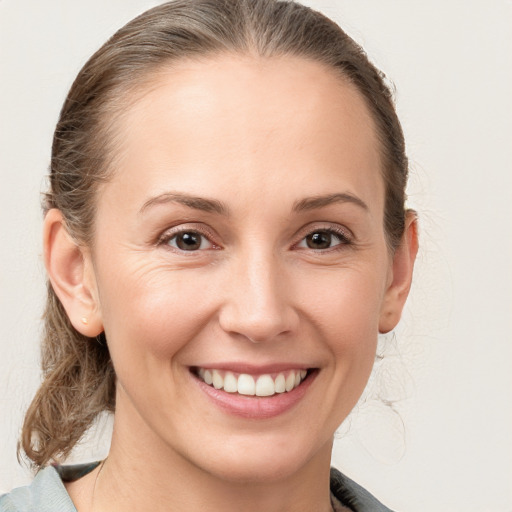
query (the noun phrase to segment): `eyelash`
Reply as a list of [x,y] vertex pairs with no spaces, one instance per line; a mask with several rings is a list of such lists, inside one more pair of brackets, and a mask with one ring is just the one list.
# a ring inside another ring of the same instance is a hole
[[344,248],[353,244],[353,239],[347,232],[347,230],[336,227],[330,226],[328,227],[321,227],[314,229],[310,231],[302,237],[298,244],[294,244],[297,246],[301,243],[306,241],[307,237],[315,234],[320,233],[332,235],[337,238],[340,242],[333,246],[325,249],[319,249],[305,248],[316,253],[323,253],[340,250]]
[[[165,246],[181,253],[193,253],[208,250],[217,250],[221,248],[212,241],[212,234],[202,229],[195,227],[187,229],[179,229],[164,233],[158,240],[157,246]],[[325,249],[314,249],[305,247],[306,250],[310,250],[319,253],[329,252],[343,249],[343,247],[353,245],[353,240],[346,230],[330,226],[331,227],[322,227],[310,230],[302,236],[299,242],[294,244],[293,247],[298,247],[301,243],[306,241],[307,237],[318,233],[322,233],[332,235],[338,239],[339,243]],[[207,240],[212,247],[205,249],[192,250],[188,251],[177,247],[173,247],[169,245],[170,241],[181,235],[187,233],[195,234]]]
[[158,240],[157,245],[160,246],[165,246],[181,253],[191,253],[198,252],[197,250],[195,251],[191,250],[189,251],[181,249],[177,247],[173,247],[169,245],[171,241],[181,235],[189,233],[198,235],[209,242],[213,246],[209,249],[217,249],[221,248],[212,241],[213,235],[209,232],[197,227],[190,227],[192,228],[185,229],[181,228],[164,233]]

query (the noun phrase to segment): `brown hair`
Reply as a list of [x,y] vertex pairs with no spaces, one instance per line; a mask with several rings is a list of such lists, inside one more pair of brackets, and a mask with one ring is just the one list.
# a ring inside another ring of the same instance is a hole
[[[107,180],[111,171],[115,144],[110,124],[126,106],[128,94],[138,88],[161,67],[179,59],[225,52],[248,53],[269,57],[276,55],[293,55],[315,60],[337,71],[359,90],[373,116],[382,152],[382,170],[386,191],[384,226],[390,250],[395,249],[400,242],[405,226],[405,189],[408,171],[403,134],[395,110],[390,90],[382,73],[371,64],[363,50],[336,24],[318,12],[294,2],[270,0],[176,0],[147,11],[123,27],[94,54],[79,73],[63,106],[53,140],[49,189],[44,202],[44,209],[57,208],[62,212],[69,232],[78,244],[92,244],[94,231],[95,197],[98,184]],[[49,285],[42,352],[43,382],[27,412],[20,441],[21,447],[37,467],[66,457],[100,412],[115,410],[115,376],[104,335],[92,340],[80,334],[73,328],[53,289]]]

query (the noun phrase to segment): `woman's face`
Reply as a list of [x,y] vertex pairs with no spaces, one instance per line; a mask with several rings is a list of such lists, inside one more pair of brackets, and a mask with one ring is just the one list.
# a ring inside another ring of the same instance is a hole
[[159,73],[123,114],[117,125],[118,157],[113,178],[99,190],[92,264],[95,296],[118,379],[115,438],[140,443],[149,454],[167,454],[226,479],[269,479],[290,474],[313,460],[329,458],[333,433],[359,399],[371,371],[379,328],[387,307],[393,264],[383,229],[384,192],[378,146],[371,117],[356,90],[317,63],[291,57],[266,59],[222,55],[199,62],[183,62]]

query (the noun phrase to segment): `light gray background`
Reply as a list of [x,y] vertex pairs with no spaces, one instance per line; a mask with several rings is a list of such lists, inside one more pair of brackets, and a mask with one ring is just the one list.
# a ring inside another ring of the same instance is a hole
[[[422,249],[418,260],[415,285],[395,341],[372,381],[367,398],[341,429],[334,453],[334,464],[368,488],[392,508],[411,511],[512,511],[512,208],[512,4],[510,0],[365,0],[311,0],[306,2],[336,19],[365,49],[396,84],[398,108],[406,135],[411,163],[410,205],[420,212]],[[0,0],[0,222],[1,228],[0,297],[0,491],[29,481],[29,471],[17,466],[15,450],[23,413],[38,383],[38,341],[45,284],[41,260],[39,200],[49,159],[52,133],[62,101],[76,73],[91,53],[128,19],[159,2],[144,0]],[[74,460],[92,459],[105,455],[106,443],[100,435],[81,447]],[[399,398],[396,415],[374,398],[383,390],[387,398]]]

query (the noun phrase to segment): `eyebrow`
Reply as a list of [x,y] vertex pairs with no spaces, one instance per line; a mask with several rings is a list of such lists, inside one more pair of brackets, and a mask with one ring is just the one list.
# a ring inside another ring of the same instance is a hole
[[215,213],[226,216],[229,215],[229,210],[225,204],[217,200],[195,196],[179,192],[167,192],[154,197],[153,197],[146,201],[139,211],[140,215],[150,208],[157,205],[169,203],[177,203],[193,209],[204,211],[210,213]]
[[[154,197],[146,201],[139,211],[139,215],[143,213],[148,209],[157,205],[169,203],[177,203],[185,206],[194,209],[226,216],[230,215],[229,209],[225,204],[218,200],[195,196],[180,192],[167,192]],[[292,208],[292,212],[302,212],[317,209],[337,203],[352,203],[367,211],[369,210],[367,204],[358,197],[348,193],[337,193],[331,194],[308,197],[295,202]]]
[[335,194],[330,194],[305,198],[294,203],[292,210],[295,212],[299,212],[311,210],[331,205],[337,203],[349,203],[354,204],[366,211],[370,211],[368,205],[358,197],[349,193],[333,193]]

